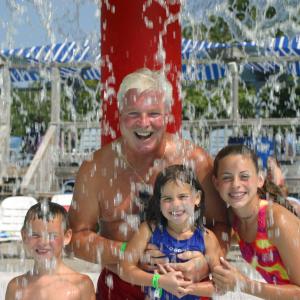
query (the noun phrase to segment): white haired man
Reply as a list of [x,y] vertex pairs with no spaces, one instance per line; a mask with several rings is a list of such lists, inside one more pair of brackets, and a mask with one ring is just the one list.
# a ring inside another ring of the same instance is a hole
[[[118,262],[125,246],[125,242],[129,240],[139,224],[139,215],[143,206],[138,197],[146,191],[151,193],[151,188],[157,173],[166,166],[174,164],[188,164],[194,167],[198,177],[204,189],[206,199],[206,224],[213,223],[226,224],[226,210],[211,182],[212,160],[208,154],[201,148],[179,138],[174,134],[167,133],[167,124],[170,117],[170,110],[172,102],[172,86],[162,73],[143,68],[127,75],[121,83],[118,94],[121,137],[95,152],[92,160],[84,162],[80,168],[76,181],[73,202],[70,212],[70,223],[73,230],[73,248],[75,256],[93,262],[101,262],[103,269],[98,282],[97,299],[145,299],[140,287],[132,286],[122,281],[118,276]],[[195,265],[204,265],[197,272],[201,278],[207,275],[208,269],[205,264],[199,264],[189,263],[175,265],[185,275],[191,271]],[[149,250],[150,256],[155,256],[155,250]],[[196,259],[206,260],[202,257]]]

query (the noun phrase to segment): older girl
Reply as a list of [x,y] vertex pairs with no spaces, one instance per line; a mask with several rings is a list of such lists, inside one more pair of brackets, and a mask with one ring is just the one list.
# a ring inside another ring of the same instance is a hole
[[247,277],[231,265],[225,259],[221,259],[221,265],[213,269],[213,280],[217,288],[223,292],[235,289],[238,285],[243,292],[267,299],[300,299],[300,220],[281,205],[260,198],[257,190],[263,186],[264,179],[259,173],[257,158],[253,151],[242,145],[231,145],[222,149],[217,155],[214,162],[214,172],[213,181],[221,197],[231,209],[231,219],[233,227],[238,239],[239,245],[243,258],[261,274],[267,283],[258,282]]

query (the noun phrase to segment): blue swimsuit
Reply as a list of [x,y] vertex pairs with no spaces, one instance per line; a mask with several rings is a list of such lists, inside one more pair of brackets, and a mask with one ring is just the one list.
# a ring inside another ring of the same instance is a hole
[[[205,252],[205,248],[203,234],[202,230],[200,228],[196,228],[192,237],[186,240],[178,240],[171,236],[165,228],[161,229],[157,226],[151,237],[149,242],[155,245],[159,248],[161,252],[165,254],[166,257],[168,257],[170,262],[184,262],[178,258],[177,259],[177,254],[187,251],[198,251],[204,254]],[[179,298],[163,290],[162,295],[160,299],[165,300],[174,300]],[[187,300],[196,300],[200,299],[200,296],[186,295],[180,299]],[[151,294],[153,294],[154,289],[152,288]]]

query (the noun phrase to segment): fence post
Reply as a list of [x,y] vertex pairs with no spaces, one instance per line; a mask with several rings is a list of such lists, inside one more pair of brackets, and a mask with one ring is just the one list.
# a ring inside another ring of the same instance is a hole
[[2,183],[2,178],[7,172],[7,168],[9,161],[10,138],[11,126],[11,105],[12,101],[11,92],[11,86],[10,73],[8,65],[0,55],[0,141],[1,139],[0,148],[0,183]]

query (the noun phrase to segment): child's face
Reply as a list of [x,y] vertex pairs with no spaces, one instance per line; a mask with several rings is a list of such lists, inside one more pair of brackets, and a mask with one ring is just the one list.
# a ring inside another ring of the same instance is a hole
[[243,207],[249,203],[255,197],[257,197],[257,188],[262,187],[263,183],[263,178],[257,172],[254,164],[252,160],[249,156],[245,155],[235,154],[226,156],[219,161],[219,167],[217,177],[213,177],[214,182],[215,186],[219,193],[222,199],[233,208],[239,208]]
[[63,247],[70,242],[72,233],[71,230],[67,230],[64,234],[64,229],[62,224],[62,220],[60,216],[57,216],[53,219],[48,222],[38,218],[31,220],[29,224],[30,228],[26,229],[22,232],[22,236],[24,245],[29,254],[33,256],[34,260],[39,261],[43,261],[48,259],[57,258],[61,257]]
[[192,190],[191,185],[178,180],[176,181],[170,181],[166,183],[162,189],[161,194],[160,207],[161,205],[161,211],[164,217],[168,220],[168,224],[172,223],[177,225],[184,224],[194,216],[194,209],[196,204],[197,206],[200,202],[201,194]]

